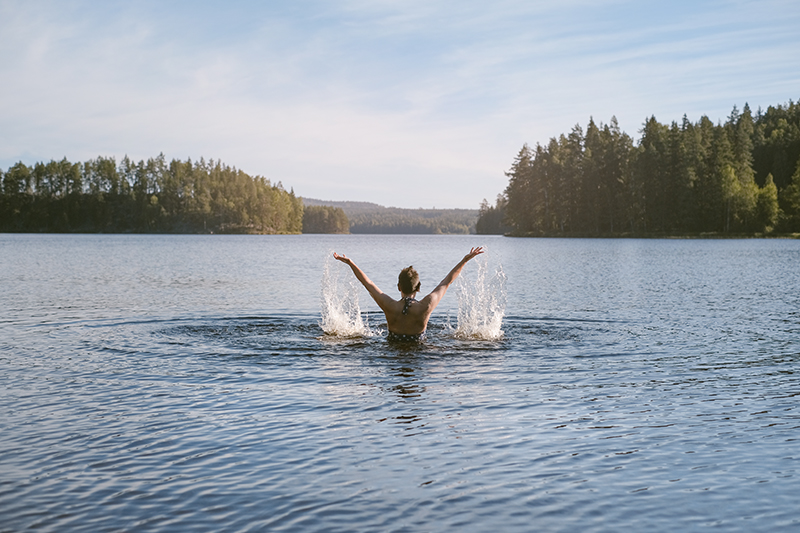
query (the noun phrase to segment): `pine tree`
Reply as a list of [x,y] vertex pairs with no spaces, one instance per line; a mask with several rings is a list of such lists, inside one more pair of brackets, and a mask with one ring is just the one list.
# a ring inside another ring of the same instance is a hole
[[755,219],[756,231],[771,232],[778,222],[780,218],[781,213],[778,200],[778,190],[774,183],[772,175],[768,174],[764,187],[758,190]]
[[510,169],[506,174],[509,178],[509,183],[506,189],[505,195],[509,200],[505,210],[506,218],[506,223],[513,227],[516,233],[526,233],[532,231],[533,226],[528,209],[532,199],[531,182],[531,171],[533,155],[529,146],[525,143],[517,155]]

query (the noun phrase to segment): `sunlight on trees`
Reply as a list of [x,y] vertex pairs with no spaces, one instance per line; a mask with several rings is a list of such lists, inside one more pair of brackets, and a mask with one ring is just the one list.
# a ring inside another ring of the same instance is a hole
[[275,185],[261,176],[252,177],[241,171],[217,161],[202,159],[198,162],[173,160],[167,163],[162,153],[158,157],[135,163],[126,156],[117,164],[114,158],[99,157],[84,163],[71,163],[66,160],[37,163],[31,168],[21,163],[12,166],[2,177],[2,193],[0,197],[0,230],[5,231],[52,232],[147,232],[170,233],[300,233],[302,228],[303,204],[292,191],[287,192],[280,182]]
[[478,231],[497,231],[497,210],[502,208],[506,232],[517,235],[582,235],[593,236],[767,233],[800,232],[800,106],[791,101],[788,105],[773,107],[754,116],[746,103],[741,113],[735,106],[725,123],[714,125],[705,115],[695,124],[684,117],[682,123],[660,124],[653,116],[645,121],[637,144],[620,129],[615,118],[605,125],[590,119],[584,134],[580,126],[575,126],[570,134],[551,138],[547,145],[523,145],[507,173],[509,183],[495,209],[483,201]]

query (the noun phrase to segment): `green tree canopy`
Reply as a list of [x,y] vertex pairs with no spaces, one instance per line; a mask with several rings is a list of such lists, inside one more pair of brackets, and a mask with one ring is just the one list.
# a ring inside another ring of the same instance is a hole
[[303,204],[291,191],[286,191],[280,182],[274,184],[260,176],[252,176],[217,161],[201,159],[197,162],[173,160],[167,163],[162,153],[158,157],[136,163],[125,157],[117,164],[114,158],[99,157],[82,163],[71,163],[66,160],[37,163],[31,168],[19,162],[3,174],[0,195],[0,230],[38,232],[158,232],[181,233],[299,233],[302,228]]
[[724,124],[714,124],[705,116],[693,124],[684,116],[682,123],[661,124],[652,116],[644,122],[638,143],[620,129],[615,118],[605,125],[590,119],[585,132],[577,125],[570,134],[551,138],[547,145],[523,145],[507,173],[508,185],[495,208],[483,203],[477,228],[496,227],[497,212],[502,205],[504,223],[517,235],[654,235],[800,231],[800,174],[800,106],[791,102],[785,106],[770,107],[766,113],[758,112],[754,118],[747,103],[741,112],[735,106]]

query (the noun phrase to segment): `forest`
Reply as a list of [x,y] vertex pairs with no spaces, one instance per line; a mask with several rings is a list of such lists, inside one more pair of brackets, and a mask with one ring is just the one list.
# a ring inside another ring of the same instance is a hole
[[262,233],[503,234],[522,236],[692,236],[783,235],[800,233],[800,104],[791,102],[752,113],[747,103],[741,111],[735,106],[725,121],[714,124],[706,115],[693,123],[684,116],[681,123],[661,124],[653,116],[643,123],[638,142],[621,130],[614,116],[607,125],[590,119],[585,131],[580,125],[533,148],[524,144],[507,173],[508,185],[492,205],[484,199],[479,209],[399,209],[362,202],[325,202],[302,198],[261,176],[253,176],[217,161],[167,160],[163,155],[136,163],[125,156],[120,162],[106,156],[75,164],[65,159],[27,166],[21,162],[0,173],[0,232]]
[[0,231],[11,232],[206,233],[301,233],[303,221],[303,203],[292,191],[287,192],[280,182],[274,184],[260,176],[252,177],[241,171],[213,160],[185,161],[173,160],[168,163],[162,153],[157,157],[135,163],[125,156],[118,164],[114,158],[99,157],[82,163],[72,163],[65,159],[27,166],[21,162],[0,173]]
[[[340,201],[325,201],[308,198],[302,198],[307,210],[314,206],[326,206],[342,210],[349,221],[349,232],[355,234],[466,234],[475,233],[475,226],[479,213],[477,209],[414,209],[387,207],[368,202]],[[340,231],[327,231],[332,234]]]
[[352,217],[350,232],[365,234],[467,234],[474,233],[476,215],[474,210],[465,210],[422,209],[416,210],[397,208],[386,208],[385,212],[374,214],[363,214]]
[[747,103],[741,111],[735,106],[725,122],[714,124],[706,115],[694,124],[684,117],[681,123],[661,124],[653,116],[644,123],[637,142],[621,130],[613,116],[609,124],[596,124],[591,118],[585,131],[577,124],[569,133],[550,139],[546,145],[523,146],[507,173],[508,187],[498,196],[494,206],[483,200],[476,228],[478,233],[524,236],[653,236],[774,235],[800,232],[800,104],[791,101],[786,105],[772,106],[753,115]]
[[347,216],[342,208],[324,205],[310,205],[304,207],[302,233],[332,234],[348,234],[350,225]]

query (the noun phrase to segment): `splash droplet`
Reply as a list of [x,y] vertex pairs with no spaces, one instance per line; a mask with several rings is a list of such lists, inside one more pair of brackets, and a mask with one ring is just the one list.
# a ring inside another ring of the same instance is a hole
[[506,304],[506,276],[500,264],[491,276],[486,256],[476,258],[477,272],[473,282],[471,276],[465,275],[461,276],[457,285],[458,295],[458,320],[455,337],[465,339],[488,340],[497,340],[503,337],[502,322],[504,317]]
[[[346,281],[342,279],[344,273],[350,274],[349,269],[337,263],[330,251],[327,255],[323,270],[321,294],[321,321],[320,326],[327,335],[342,337],[375,336],[361,315],[359,301],[359,295],[360,285],[351,279]],[[345,268],[336,268],[340,266]]]

